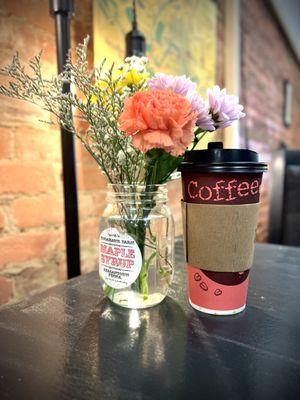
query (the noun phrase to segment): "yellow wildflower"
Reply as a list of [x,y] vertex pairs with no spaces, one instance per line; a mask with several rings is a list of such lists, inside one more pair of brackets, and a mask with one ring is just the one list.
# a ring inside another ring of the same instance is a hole
[[127,86],[129,87],[133,85],[137,86],[145,81],[149,80],[149,73],[146,71],[141,72],[135,67],[131,67],[125,74],[121,79],[120,82],[121,83],[123,87]]
[[104,81],[97,81],[94,86],[95,88],[99,89],[99,96],[96,96],[94,93],[91,98],[91,102],[95,104],[100,96],[104,99],[108,100],[108,97],[111,92],[111,89],[108,89],[108,83]]
[[[130,88],[133,86],[137,86],[141,85],[149,79],[150,75],[146,70],[145,66],[147,62],[147,58],[143,57],[141,58],[134,56],[125,59],[125,64],[114,70],[113,82],[111,82],[115,84],[116,91],[122,94],[125,88]],[[92,95],[92,102],[96,103],[99,96],[104,100],[109,102],[109,97],[111,94],[112,90],[109,84],[104,81],[100,81],[95,84],[95,88],[99,88],[99,95],[100,96]]]

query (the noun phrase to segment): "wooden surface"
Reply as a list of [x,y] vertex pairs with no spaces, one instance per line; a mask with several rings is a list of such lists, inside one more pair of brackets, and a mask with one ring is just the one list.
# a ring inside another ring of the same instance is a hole
[[182,250],[182,243],[178,243],[175,281],[169,297],[160,305],[144,311],[128,310],[117,307],[102,297],[97,273],[92,273],[55,287],[19,303],[0,308],[0,399],[60,399],[110,399],[162,399],[166,400],[183,399],[256,399],[292,400],[300,397],[300,248],[272,245],[257,245],[249,292],[248,305],[244,312],[235,316],[217,317],[201,314],[190,307],[187,300],[185,271]]

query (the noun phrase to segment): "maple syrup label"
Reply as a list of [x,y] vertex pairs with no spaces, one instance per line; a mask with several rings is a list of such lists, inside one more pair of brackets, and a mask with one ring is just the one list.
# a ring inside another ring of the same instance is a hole
[[113,288],[118,289],[126,288],[135,282],[141,270],[142,264],[142,258],[140,250],[135,240],[128,233],[121,233],[115,228],[107,228],[100,234],[99,243],[99,270],[100,276],[106,284]]

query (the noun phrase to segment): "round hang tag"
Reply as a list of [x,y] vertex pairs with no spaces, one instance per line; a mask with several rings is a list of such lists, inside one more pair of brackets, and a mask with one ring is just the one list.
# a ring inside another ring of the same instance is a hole
[[142,259],[141,252],[135,240],[127,233],[124,234],[119,232],[116,228],[107,228],[100,234],[99,243],[99,273],[104,282],[112,288],[119,289],[125,288],[131,285],[137,278],[141,270],[142,264]]

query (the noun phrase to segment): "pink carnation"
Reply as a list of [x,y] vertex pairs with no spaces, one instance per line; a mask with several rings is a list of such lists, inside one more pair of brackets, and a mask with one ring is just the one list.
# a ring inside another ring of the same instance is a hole
[[192,106],[192,110],[197,113],[197,120],[196,124],[203,130],[213,131],[215,130],[214,123],[207,104],[200,95],[196,91],[197,86],[195,82],[191,81],[191,79],[185,76],[175,76],[169,75],[162,73],[157,73],[153,78],[148,81],[148,85],[151,89],[155,90],[164,89],[169,89],[178,94],[187,98],[190,102]]
[[152,90],[137,92],[125,101],[124,109],[119,119],[120,129],[128,136],[132,136],[132,144],[143,152],[146,152],[154,148],[161,148],[175,156],[183,154],[194,138],[194,131],[197,115],[192,109],[191,103],[183,97],[171,91],[172,90]]

